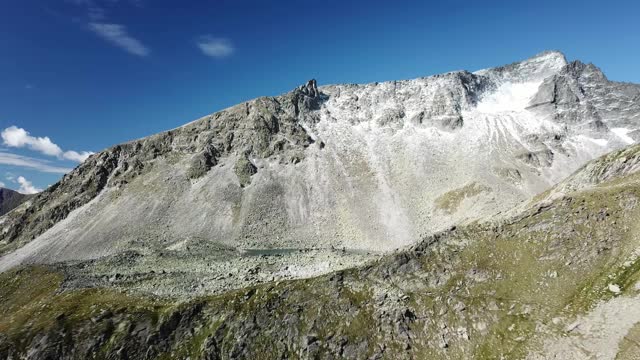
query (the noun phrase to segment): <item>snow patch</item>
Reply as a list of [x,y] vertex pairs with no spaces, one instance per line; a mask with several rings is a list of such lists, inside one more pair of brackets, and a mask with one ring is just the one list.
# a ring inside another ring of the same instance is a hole
[[603,147],[606,147],[608,143],[608,140],[604,139],[599,139],[583,136],[583,138],[596,144]]
[[612,132],[616,135],[623,141],[628,144],[633,144],[635,141],[630,137],[627,134],[633,130],[626,128],[612,128],[611,131]]
[[485,97],[478,103],[476,108],[478,112],[489,114],[493,114],[506,112],[521,111],[525,110],[530,100],[536,93],[541,83],[542,82],[536,81],[537,82],[514,83],[508,82],[503,84],[494,92]]

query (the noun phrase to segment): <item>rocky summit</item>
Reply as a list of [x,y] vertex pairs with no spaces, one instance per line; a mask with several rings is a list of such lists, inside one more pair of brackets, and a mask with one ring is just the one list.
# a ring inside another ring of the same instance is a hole
[[314,79],[284,95],[254,99],[159,134],[118,145],[93,155],[54,185],[0,216],[0,359],[97,358],[120,359],[157,358],[224,359],[640,359],[640,227],[640,146],[640,85],[610,81],[596,65],[567,60],[561,52],[551,51],[504,66],[471,72],[459,71],[416,79],[378,83],[318,86]]

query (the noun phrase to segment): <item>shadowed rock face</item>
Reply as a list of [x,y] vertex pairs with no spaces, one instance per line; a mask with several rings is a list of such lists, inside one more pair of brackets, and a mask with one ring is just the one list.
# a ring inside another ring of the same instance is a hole
[[608,81],[602,71],[592,64],[585,64],[579,61],[575,61],[566,65],[560,73],[545,79],[538,92],[531,100],[530,109],[553,116],[556,120],[563,123],[585,125],[596,131],[606,132],[609,128],[629,127],[633,128],[637,127],[639,105],[637,100],[640,95],[640,85],[620,83]]
[[[423,235],[505,211],[554,185],[592,158],[634,142],[635,133],[640,127],[637,86],[610,82],[596,67],[576,62],[568,63],[561,53],[547,52],[515,64],[473,72],[459,71],[419,79],[360,85],[317,86],[314,79],[284,95],[256,99],[221,111],[169,131],[113,147],[90,157],[60,181],[24,206],[4,216],[0,228],[0,271],[22,264],[73,263],[68,283],[79,287],[107,285],[160,294],[190,297],[278,279],[308,277],[348,267],[411,244]],[[248,255],[255,250],[272,250],[280,255],[269,258]],[[437,202],[455,196],[454,206],[439,206]],[[456,191],[472,187],[483,191]]]

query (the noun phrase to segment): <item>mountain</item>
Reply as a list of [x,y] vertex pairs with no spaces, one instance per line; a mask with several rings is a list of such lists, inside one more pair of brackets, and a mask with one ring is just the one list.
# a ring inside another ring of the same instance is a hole
[[[639,242],[640,197],[640,144],[605,156],[577,171],[568,181],[543,194],[515,214],[496,221],[469,224],[423,237],[414,245],[364,265],[313,278],[265,283],[230,292],[183,301],[125,293],[109,287],[70,289],[66,286],[67,268],[39,266],[9,270],[0,275],[0,309],[5,316],[0,317],[0,358],[8,358],[87,358],[136,359],[151,358],[230,359],[340,358],[353,359],[586,359],[636,359],[640,354],[640,293],[637,284],[640,279]],[[567,191],[572,183],[576,190]]]
[[0,216],[5,214],[17,207],[31,197],[28,195],[22,194],[13,190],[5,188],[0,188]]
[[180,358],[482,358],[582,358],[578,349],[593,353],[607,349],[602,358],[637,355],[636,267],[638,178],[640,126],[640,85],[610,81],[595,65],[566,60],[562,53],[551,51],[509,65],[472,72],[459,71],[417,79],[379,83],[318,86],[314,79],[284,95],[253,99],[169,131],[115,146],[93,155],[57,183],[0,219],[0,307],[6,316],[0,322],[0,357],[13,358],[29,353],[31,357]]
[[[640,86],[609,81],[596,66],[567,61],[560,52],[546,52],[520,62],[475,72],[459,71],[419,79],[360,85],[331,85],[318,88],[314,80],[282,96],[259,98],[224,110],[166,132],[113,147],[92,156],[55,185],[36,197],[30,207],[5,218],[0,236],[0,271],[21,264],[45,264],[63,261],[92,263],[89,273],[82,268],[77,276],[80,283],[99,284],[117,274],[140,290],[161,293],[209,293],[277,278],[307,277],[354,265],[415,242],[420,236],[507,210],[558,182],[587,161],[634,142],[638,128]],[[148,274],[157,268],[165,270],[161,286]],[[260,254],[281,254],[275,262],[265,263]]]

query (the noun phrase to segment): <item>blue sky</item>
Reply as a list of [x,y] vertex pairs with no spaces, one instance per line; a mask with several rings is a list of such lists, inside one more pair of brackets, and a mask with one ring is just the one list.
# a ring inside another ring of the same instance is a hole
[[109,146],[176,127],[199,117],[252,98],[283,93],[313,77],[321,84],[368,82],[411,78],[462,69],[472,70],[509,63],[548,49],[562,50],[568,58],[591,62],[601,67],[610,79],[640,83],[640,34],[638,1],[546,1],[525,2],[515,1],[352,1],[200,0],[180,1],[158,0],[25,0],[4,2],[0,7],[0,129],[4,129],[0,153],[0,184],[27,192],[45,188],[58,180],[64,172],[76,166],[86,152],[97,152]]

